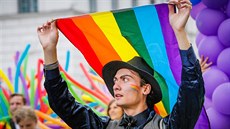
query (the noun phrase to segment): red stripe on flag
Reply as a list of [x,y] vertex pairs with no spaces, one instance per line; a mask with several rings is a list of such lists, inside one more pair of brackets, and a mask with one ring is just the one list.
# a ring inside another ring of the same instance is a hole
[[[85,16],[81,16],[72,18],[72,20],[74,23],[74,24],[78,26],[78,27],[83,33],[84,34],[93,50],[92,52],[94,52],[103,66],[107,63],[113,60],[121,60],[119,56],[112,46],[111,45],[109,41],[105,35],[95,22],[92,17],[88,15],[83,15]],[[86,59],[88,60],[87,57]]]
[[82,32],[74,23],[70,18],[67,18],[63,19],[58,19],[56,23],[59,29],[69,40],[76,48],[78,48],[87,60],[88,62],[95,71],[100,75],[102,75],[102,65],[97,57],[95,53],[93,53],[93,50],[90,45],[87,39]]

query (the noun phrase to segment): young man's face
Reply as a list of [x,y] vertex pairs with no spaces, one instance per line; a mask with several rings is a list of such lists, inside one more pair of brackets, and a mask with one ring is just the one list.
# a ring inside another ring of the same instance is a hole
[[12,115],[14,115],[12,114],[16,111],[15,110],[24,105],[23,98],[20,96],[15,96],[11,98],[9,102],[10,106],[10,111]]
[[134,106],[135,107],[136,105],[145,103],[146,96],[142,93],[146,90],[146,87],[144,86],[141,87],[140,85],[141,79],[138,73],[134,71],[127,69],[123,68],[123,69],[118,70],[115,76],[114,77],[114,87],[113,85],[114,95],[115,99],[118,106],[122,106],[124,109],[126,106],[130,107]]

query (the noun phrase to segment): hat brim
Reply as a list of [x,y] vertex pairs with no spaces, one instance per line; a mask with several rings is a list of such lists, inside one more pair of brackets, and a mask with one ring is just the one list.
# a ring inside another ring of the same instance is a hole
[[113,96],[114,96],[113,85],[114,87],[114,82],[113,80],[115,75],[119,69],[124,68],[130,69],[140,74],[140,76],[146,80],[151,86],[151,93],[150,91],[151,96],[150,98],[151,100],[154,104],[158,102],[162,99],[162,93],[160,87],[158,83],[153,76],[146,72],[132,65],[122,61],[111,61],[104,66],[102,70],[102,77],[104,80],[108,89],[112,95]]

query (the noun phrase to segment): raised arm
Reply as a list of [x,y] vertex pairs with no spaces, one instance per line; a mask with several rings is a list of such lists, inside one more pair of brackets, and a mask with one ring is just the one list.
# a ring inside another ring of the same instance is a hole
[[[185,27],[189,17],[192,6],[190,1],[188,0],[170,0],[169,5],[169,20],[172,27],[176,36],[178,43],[180,49],[183,50],[188,50],[189,46],[190,48],[190,43],[187,37],[187,34],[185,30]],[[175,5],[177,8],[177,12],[175,12]]]
[[204,84],[201,71],[199,62],[196,57],[192,47],[187,37],[186,31],[185,30],[185,26],[189,17],[191,8],[192,6],[189,0],[182,0],[176,1],[174,0],[169,2],[172,4],[175,4],[178,9],[177,13],[174,12],[174,5],[169,5],[169,9],[170,13],[169,12],[170,23],[173,29],[177,39],[180,50],[180,53],[182,61],[182,71],[181,84],[179,90],[176,104],[175,104],[171,113],[168,117],[164,119],[166,124],[167,125],[168,125],[170,129],[193,129],[195,125],[201,111],[204,100]]
[[67,83],[61,78],[58,65],[57,54],[57,50],[58,36],[58,31],[55,24],[55,20],[54,22],[48,22],[37,28],[37,31],[39,39],[43,49],[45,62],[44,69],[45,81],[44,85],[46,90],[48,94],[48,98],[50,106],[56,114],[66,122],[70,127],[74,129],[85,128],[93,128],[104,129],[107,124],[109,120],[109,119],[105,117],[103,118],[97,116],[90,108],[79,103],[74,100],[76,99],[72,96],[67,87]]
[[57,62],[57,54],[56,47],[58,42],[58,38],[59,36],[58,31],[56,27],[56,22],[54,21],[50,22],[47,22],[45,23],[41,26],[37,28],[37,31],[39,39],[43,49],[45,65],[53,64],[53,63]]

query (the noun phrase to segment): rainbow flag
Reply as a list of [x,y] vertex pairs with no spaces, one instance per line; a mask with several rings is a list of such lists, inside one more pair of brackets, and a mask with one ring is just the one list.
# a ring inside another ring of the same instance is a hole
[[169,23],[168,13],[169,13],[167,4],[160,4],[156,5],[149,5],[113,11],[95,13],[79,16],[57,19],[57,25],[59,29],[70,41],[76,48],[80,50],[91,67],[101,76],[102,74],[102,67],[107,63],[113,60],[120,60],[127,61],[136,56],[142,56],[148,64],[155,70],[154,76],[160,85],[163,95],[162,101],[156,104],[155,109],[160,115],[165,116],[170,113],[171,110],[176,101],[181,75],[181,60],[179,52],[178,44],[173,31]]
[[[57,25],[59,29],[82,54],[94,70],[101,76],[102,74],[102,67],[107,63],[113,60],[120,60],[127,61],[131,59],[135,56],[142,56],[148,64],[155,70],[154,76],[160,85],[163,95],[162,101],[156,104],[154,108],[157,113],[164,117],[170,113],[176,101],[177,96],[180,83],[182,64],[177,41],[173,31],[169,23],[168,12],[169,14],[168,5],[166,4],[159,4],[155,5],[149,5],[126,9],[104,12],[95,13],[79,16],[57,19]],[[203,107],[201,114],[195,128],[197,129],[210,128],[210,123]]]

